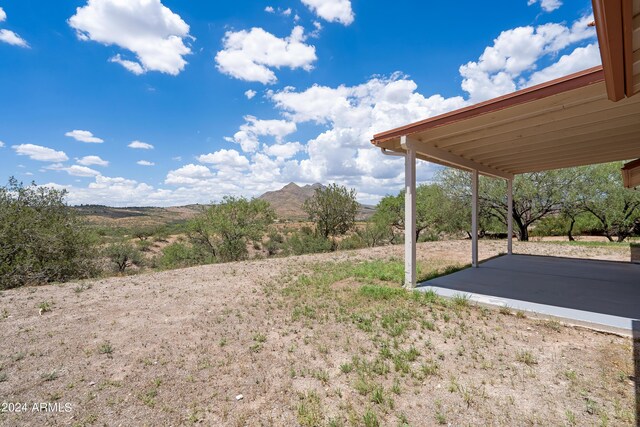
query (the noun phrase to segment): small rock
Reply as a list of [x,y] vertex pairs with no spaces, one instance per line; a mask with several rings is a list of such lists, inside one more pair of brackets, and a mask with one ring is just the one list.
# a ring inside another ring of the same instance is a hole
[[94,386],[96,383],[93,381],[92,381],[87,384],[90,386]]
[[245,397],[241,394],[240,394],[235,397],[237,401],[239,401],[243,399]]

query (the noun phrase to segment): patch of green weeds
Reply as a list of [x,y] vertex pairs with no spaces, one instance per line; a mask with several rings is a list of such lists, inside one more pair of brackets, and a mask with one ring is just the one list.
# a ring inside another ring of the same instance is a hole
[[300,402],[297,408],[297,418],[300,425],[306,427],[315,427],[323,424],[324,417],[320,398],[315,391],[311,391],[300,395]]

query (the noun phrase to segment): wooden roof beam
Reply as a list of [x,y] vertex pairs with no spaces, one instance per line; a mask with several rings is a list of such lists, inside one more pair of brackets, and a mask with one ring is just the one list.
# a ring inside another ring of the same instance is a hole
[[611,101],[617,101],[625,98],[625,58],[623,28],[623,2],[627,2],[631,3],[630,0],[592,0],[592,4],[596,23],[596,28],[604,72],[608,96]]
[[510,180],[513,179],[513,174],[468,159],[451,153],[445,150],[434,147],[415,139],[405,136],[401,136],[401,144],[405,149],[408,147],[414,148],[418,154],[428,158],[437,160],[446,164],[452,165],[459,168],[471,171],[476,170],[484,175]]
[[621,170],[623,178],[624,188],[635,188],[640,186],[640,158],[624,165]]

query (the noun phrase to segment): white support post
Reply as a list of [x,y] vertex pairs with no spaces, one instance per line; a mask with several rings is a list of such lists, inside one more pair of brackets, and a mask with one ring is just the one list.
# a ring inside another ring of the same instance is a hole
[[507,243],[508,249],[508,255],[512,255],[512,251],[513,241],[512,237],[513,235],[513,180],[508,178],[507,183],[507,198],[508,208],[507,225],[508,231],[507,229],[508,239]]
[[473,170],[472,173],[472,267],[478,267],[478,200],[478,195],[479,175],[478,170]]
[[416,188],[416,152],[415,147],[407,143],[407,139],[404,135],[401,139],[401,144],[406,151],[405,162],[405,258],[405,288],[415,288],[416,284]]

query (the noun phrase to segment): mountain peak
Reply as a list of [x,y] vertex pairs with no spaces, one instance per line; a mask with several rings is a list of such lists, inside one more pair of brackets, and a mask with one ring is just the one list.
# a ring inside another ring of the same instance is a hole
[[[275,210],[278,217],[285,219],[306,219],[307,215],[302,206],[306,200],[314,196],[316,189],[325,187],[322,183],[317,183],[300,186],[293,182],[291,182],[278,190],[263,193],[259,198],[270,203],[271,207]],[[367,209],[363,207],[361,217],[367,217],[372,214],[364,209]]]
[[322,184],[317,183],[310,185],[300,186],[293,182],[291,182],[278,190],[270,191],[265,193],[258,198],[268,201],[274,209],[279,217],[284,218],[288,218],[303,219],[307,217],[302,207],[305,201],[314,195],[317,188],[322,188]]

